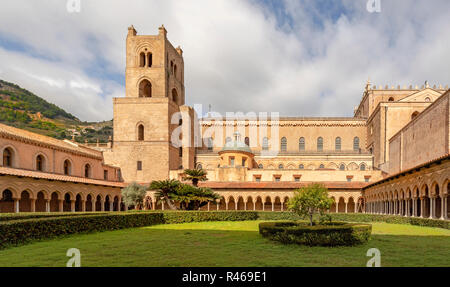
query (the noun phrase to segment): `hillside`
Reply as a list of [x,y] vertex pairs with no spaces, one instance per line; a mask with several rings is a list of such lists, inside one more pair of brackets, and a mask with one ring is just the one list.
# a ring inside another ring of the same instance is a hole
[[112,121],[98,122],[83,122],[71,114],[60,108],[54,104],[50,103],[29,91],[15,84],[0,80],[0,123],[6,124],[12,126],[59,139],[72,139],[73,136],[77,142],[96,142],[97,138],[101,142],[107,142],[109,137],[112,136]]

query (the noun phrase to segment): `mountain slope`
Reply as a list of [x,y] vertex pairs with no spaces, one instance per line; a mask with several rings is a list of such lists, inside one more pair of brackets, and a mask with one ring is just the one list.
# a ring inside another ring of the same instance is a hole
[[71,114],[60,108],[54,104],[50,103],[29,91],[15,84],[0,80],[0,122],[12,126],[59,139],[71,139],[73,136],[77,142],[96,142],[97,138],[101,142],[107,142],[109,137],[112,136],[112,121],[93,123],[83,122]]

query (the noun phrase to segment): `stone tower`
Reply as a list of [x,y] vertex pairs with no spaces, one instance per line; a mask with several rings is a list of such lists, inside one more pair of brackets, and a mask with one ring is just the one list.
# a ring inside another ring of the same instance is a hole
[[132,25],[128,30],[126,42],[126,94],[124,98],[114,98],[114,138],[111,152],[105,155],[105,159],[110,163],[120,166],[123,179],[127,182],[136,181],[142,183],[147,183],[153,180],[160,180],[169,178],[170,171],[194,167],[194,150],[191,137],[183,140],[183,147],[172,144],[172,133],[177,130],[183,130],[191,121],[185,117],[193,118],[193,110],[185,105],[184,72],[183,52],[180,47],[174,48],[167,38],[167,32],[164,26],[160,27],[158,35],[137,35],[136,29]]

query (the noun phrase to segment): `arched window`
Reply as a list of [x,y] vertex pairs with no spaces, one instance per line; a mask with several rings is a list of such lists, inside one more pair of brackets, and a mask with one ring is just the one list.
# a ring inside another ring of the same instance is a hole
[[174,89],[172,89],[172,100],[176,103],[178,103],[178,96],[177,91],[174,87]]
[[139,66],[141,67],[145,67],[145,63],[146,59],[145,54],[146,53],[142,52],[140,54],[140,59]]
[[417,111],[413,112],[411,116],[411,120],[415,119],[419,114],[419,113],[420,112]]
[[12,167],[13,161],[13,151],[9,148],[5,148],[3,152],[3,166],[6,167]]
[[245,137],[245,143],[247,146],[251,146],[250,145],[249,137]]
[[175,78],[177,78],[177,67],[178,66],[174,65],[174,70],[173,75],[174,73]]
[[91,166],[88,164],[87,163],[84,167],[84,176],[87,178],[91,177]]
[[138,141],[144,141],[144,127],[141,123],[138,127]]
[[262,143],[262,150],[268,150],[269,148],[268,138],[266,137],[264,137]]
[[259,164],[258,167],[259,169],[263,169],[263,164]]
[[36,170],[40,171],[44,171],[44,157],[42,155],[38,155],[36,158]]
[[172,60],[170,63],[170,69],[172,76],[173,74],[173,72],[174,64]]
[[425,100],[425,102],[431,102],[431,99],[428,97],[426,97]]
[[300,164],[299,167],[299,169],[303,170],[304,169],[304,165],[302,164]]
[[304,151],[305,149],[305,138],[303,137],[302,136],[299,140],[299,151]]
[[323,164],[320,164],[319,169],[324,169],[325,168]]
[[283,137],[281,140],[281,150],[282,152],[286,152],[287,150],[287,141],[286,137]]
[[317,151],[323,151],[323,138],[321,137],[320,136],[317,140]]
[[284,169],[284,165],[283,164],[279,164],[278,168],[280,169]]
[[71,164],[69,160],[65,160],[63,166],[64,170],[64,174],[66,175],[70,175],[71,173]]
[[344,171],[345,170],[345,166],[346,165],[342,164],[339,166],[339,170]]
[[391,96],[388,100],[389,102],[393,102],[394,100],[393,96],[392,98]]
[[139,97],[152,97],[152,86],[150,82],[148,80],[144,79],[139,85]]
[[198,163],[200,164],[197,164],[197,169],[200,170],[202,169],[202,164]]
[[338,136],[335,140],[335,149],[336,151],[340,151],[341,149],[341,138],[339,137]]
[[148,67],[152,67],[152,53],[148,53],[147,58],[148,59],[147,64]]
[[359,151],[360,147],[360,141],[358,137],[355,137],[353,143],[353,147],[354,151]]
[[362,165],[361,163],[360,169],[361,171],[365,171],[366,169],[366,167],[364,163]]

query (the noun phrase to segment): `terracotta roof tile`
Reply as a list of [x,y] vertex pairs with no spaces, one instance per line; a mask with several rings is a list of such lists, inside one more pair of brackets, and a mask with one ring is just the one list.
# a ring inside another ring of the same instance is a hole
[[49,173],[34,171],[19,169],[4,167],[0,167],[0,175],[4,175],[33,178],[37,179],[41,179],[59,181],[67,182],[88,184],[104,186],[115,187],[125,187],[125,183],[121,182],[117,182],[100,180],[87,178],[78,177]]
[[4,124],[0,124],[0,137],[11,137],[19,140],[30,141],[39,144],[47,145],[51,148],[61,149],[65,151],[80,153],[88,156],[93,157],[100,159],[102,158],[102,152],[74,143],[70,143],[65,141],[59,140],[52,138],[21,129],[15,128]]

